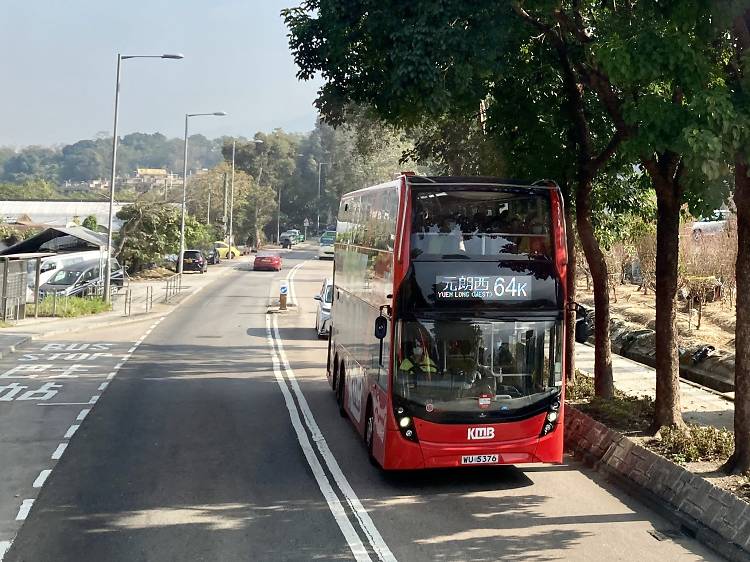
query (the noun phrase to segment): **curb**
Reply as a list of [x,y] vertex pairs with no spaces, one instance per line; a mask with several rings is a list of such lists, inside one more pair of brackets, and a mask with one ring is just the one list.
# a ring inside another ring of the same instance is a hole
[[720,554],[733,561],[750,561],[750,505],[732,494],[715,486],[701,477],[637,444],[618,432],[610,429],[573,407],[565,405],[565,448],[588,465],[612,478],[629,493],[637,497],[668,519],[676,522],[684,533],[697,539]]

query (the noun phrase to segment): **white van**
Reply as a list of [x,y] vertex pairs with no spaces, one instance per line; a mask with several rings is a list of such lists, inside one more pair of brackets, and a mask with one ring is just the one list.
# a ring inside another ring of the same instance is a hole
[[[58,254],[41,259],[39,287],[44,284],[59,270],[84,262],[103,258],[104,253],[97,250]],[[27,263],[27,282],[28,286],[27,295],[27,302],[33,302],[33,294],[35,282],[36,270],[36,260],[29,260]]]

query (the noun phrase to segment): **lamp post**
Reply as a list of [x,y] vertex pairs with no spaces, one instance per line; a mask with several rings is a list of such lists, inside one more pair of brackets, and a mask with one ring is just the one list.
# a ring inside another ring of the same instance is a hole
[[116,76],[116,86],[114,110],[114,117],[110,189],[109,198],[108,223],[107,244],[106,249],[107,253],[107,257],[105,265],[104,284],[104,296],[105,302],[109,303],[111,299],[110,289],[111,283],[111,265],[110,261],[111,255],[114,199],[116,172],[116,164],[118,133],[119,99],[121,71],[121,63],[123,60],[136,58],[150,58],[171,59],[178,60],[185,57],[181,54],[143,55],[123,55],[118,53],[117,57]]
[[316,227],[318,234],[320,231],[320,210],[321,188],[321,173],[323,165],[327,165],[331,166],[329,162],[318,162],[318,191],[316,207],[316,215],[317,213],[316,222]]
[[186,205],[187,162],[188,150],[188,125],[190,117],[201,116],[227,116],[226,112],[220,111],[218,112],[185,114],[184,153],[183,180],[183,187],[181,213],[180,242],[180,247],[178,259],[178,273],[183,274],[183,263],[185,247],[185,227]]

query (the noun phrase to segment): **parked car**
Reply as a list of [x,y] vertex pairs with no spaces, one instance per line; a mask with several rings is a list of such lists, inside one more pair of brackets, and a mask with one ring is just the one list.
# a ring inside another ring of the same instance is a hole
[[[59,296],[82,296],[94,293],[98,291],[103,282],[100,272],[100,260],[89,260],[59,270],[44,284],[40,286],[40,299],[55,293]],[[111,283],[113,288],[122,287],[124,283],[125,273],[118,261],[112,257],[111,262]]]
[[253,267],[254,270],[258,271],[262,270],[271,271],[280,271],[282,268],[282,259],[280,255],[272,252],[259,252],[255,257]]
[[[103,254],[98,250],[88,251],[68,253],[62,253],[40,259],[40,286],[45,283],[54,275],[56,271],[80,263],[87,261],[98,260]],[[36,260],[30,260],[27,262],[28,282],[28,287],[33,288],[35,283],[36,267]]]
[[206,259],[209,265],[214,265],[219,264],[221,260],[219,254],[218,250],[215,248],[211,248],[206,254]]
[[729,210],[716,210],[708,217],[702,218],[692,224],[692,236],[695,241],[700,242],[704,236],[709,236],[721,233],[726,229],[727,221],[731,213]]
[[326,279],[322,284],[320,292],[314,298],[318,303],[316,318],[316,324],[315,328],[319,337],[323,337],[328,335],[330,330],[331,309],[331,305],[333,298],[333,284],[331,279]]
[[323,259],[334,259],[334,246],[336,235],[336,231],[326,231],[320,238],[320,244],[318,252],[318,258],[322,260]]
[[183,254],[183,272],[188,271],[197,271],[201,274],[207,272],[208,261],[200,250],[185,250]]
[[222,241],[214,241],[214,247],[218,250],[220,259],[228,259],[231,250],[231,258],[238,258],[241,254],[240,250],[237,247],[233,246],[230,249],[229,245]]

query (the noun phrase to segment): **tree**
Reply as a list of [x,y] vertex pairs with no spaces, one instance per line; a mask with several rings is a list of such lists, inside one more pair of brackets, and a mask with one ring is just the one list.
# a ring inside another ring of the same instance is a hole
[[[556,132],[558,155],[574,149],[577,228],[595,279],[597,349],[595,373],[598,396],[613,395],[609,333],[608,277],[605,258],[597,242],[592,222],[591,196],[595,177],[611,159],[624,137],[605,122],[603,110],[593,107],[580,84],[572,59],[576,54],[564,32],[515,6],[522,21],[530,25],[520,31],[519,19],[507,4],[478,5],[470,3],[437,4],[433,2],[354,2],[345,7],[311,0],[296,8],[282,12],[291,30],[290,43],[303,79],[321,71],[326,81],[316,102],[325,118],[335,123],[345,119],[347,103],[369,105],[382,118],[404,127],[444,117],[466,121],[476,117],[480,107],[489,97],[488,126],[492,129],[493,105],[504,107],[515,125],[528,112],[534,114],[543,105],[547,120],[554,111],[562,128]],[[529,95],[524,106],[511,106],[507,100],[514,97],[515,83],[509,84],[505,77],[515,78],[519,71],[530,75],[528,68],[537,68],[537,81],[529,80]],[[552,46],[538,57],[532,39],[541,33]],[[505,132],[511,147],[517,126]],[[543,127],[530,123],[535,132]]]
[[[180,232],[180,208],[160,203],[137,201],[122,208],[117,214],[117,218],[123,221],[116,243],[117,256],[133,273],[152,263],[159,263],[166,254],[175,254],[179,252]],[[185,233],[186,247],[195,247],[205,243],[210,236],[205,227],[191,215],[187,215]]]
[[82,226],[91,230],[96,231],[98,227],[97,219],[95,215],[89,215],[82,221]]
[[[750,474],[750,152],[748,148],[750,121],[750,87],[747,82],[750,75],[750,11],[744,2],[717,3],[718,18],[731,32],[732,41],[729,60],[725,68],[731,92],[734,111],[729,120],[723,122],[720,130],[724,133],[721,137],[728,147],[725,161],[734,166],[734,200],[737,213],[737,233],[738,249],[735,268],[737,289],[735,339],[735,405],[734,424],[735,446],[733,454],[723,467],[727,473]],[[721,162],[714,162],[717,168]]]

